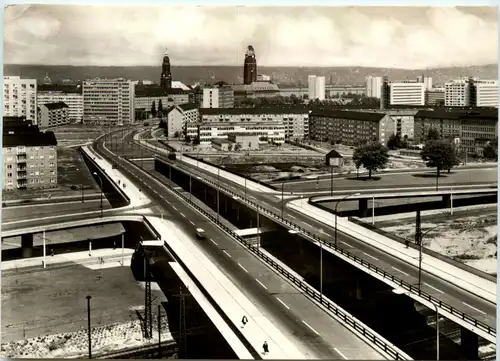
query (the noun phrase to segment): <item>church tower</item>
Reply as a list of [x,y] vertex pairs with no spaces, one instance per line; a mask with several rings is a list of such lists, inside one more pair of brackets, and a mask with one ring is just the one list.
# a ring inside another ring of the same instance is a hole
[[160,85],[163,89],[171,89],[172,85],[172,78],[171,73],[169,55],[168,57],[167,49],[165,49],[165,52],[163,57],[162,68],[161,76]]
[[244,67],[244,74],[243,78],[244,80],[244,84],[251,84],[251,83],[256,81],[257,79],[257,64],[254,49],[252,45],[249,45],[246,52],[245,56]]

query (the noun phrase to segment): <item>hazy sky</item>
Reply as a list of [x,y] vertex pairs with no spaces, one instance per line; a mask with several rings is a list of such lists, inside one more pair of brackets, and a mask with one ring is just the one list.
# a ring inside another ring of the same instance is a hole
[[166,46],[173,65],[241,65],[245,48],[249,44],[254,46],[259,66],[355,66],[415,68],[493,64],[498,62],[498,15],[494,7],[294,7],[266,7],[121,6],[28,5],[16,5],[5,8],[4,29],[4,63],[68,65],[159,65]]

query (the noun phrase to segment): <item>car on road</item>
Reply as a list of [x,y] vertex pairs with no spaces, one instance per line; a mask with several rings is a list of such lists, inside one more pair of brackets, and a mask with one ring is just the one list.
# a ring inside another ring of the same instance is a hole
[[204,230],[201,228],[197,228],[196,231],[196,237],[199,239],[206,239],[206,235]]

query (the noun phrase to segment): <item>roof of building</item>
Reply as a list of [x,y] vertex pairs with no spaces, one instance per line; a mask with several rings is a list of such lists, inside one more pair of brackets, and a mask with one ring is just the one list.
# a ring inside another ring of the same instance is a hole
[[47,109],[52,110],[64,108],[69,108],[69,107],[66,103],[62,102],[56,102],[52,103],[49,103],[43,104],[40,106],[45,106]]
[[223,138],[214,138],[210,141],[213,143],[218,144],[224,144],[233,143],[227,139]]
[[310,111],[305,107],[300,107],[288,106],[284,105],[282,106],[276,105],[272,106],[249,108],[200,108],[200,113],[207,115],[222,115],[226,114],[231,115],[242,115],[247,114],[251,115],[260,114],[306,114]]
[[231,86],[235,92],[279,92],[279,87],[275,84],[265,81],[256,81],[258,82],[253,82],[250,84],[237,84],[231,85]]
[[2,147],[4,148],[8,147],[25,146],[56,146],[57,142],[56,138],[53,132],[49,131],[45,132],[39,132],[38,127],[34,126],[32,131],[25,131],[17,132],[13,130],[6,132],[4,129],[3,136],[3,142]]
[[157,85],[137,85],[135,88],[135,97],[158,97],[171,95],[188,94],[189,92],[184,90],[180,88],[165,89]]
[[14,126],[18,125],[19,126],[25,127],[27,123],[32,124],[31,120],[26,121],[26,116],[3,116],[3,126]]
[[73,93],[82,94],[82,89],[81,85],[75,84],[39,84],[37,87],[37,92],[54,92],[69,93]]
[[313,110],[310,116],[321,116],[333,118],[347,119],[365,121],[373,121],[378,122],[387,115],[383,113],[360,112],[358,111],[344,111],[322,110]]
[[495,108],[490,109],[464,110],[457,110],[449,109],[451,110],[440,108],[442,109],[436,109],[432,111],[426,110],[421,110],[416,113],[415,118],[447,119],[454,119],[458,120],[463,119],[481,119],[498,120],[498,110]]
[[335,150],[332,150],[326,154],[326,158],[343,158],[342,155]]
[[183,111],[187,111],[189,110],[196,109],[198,108],[198,104],[194,103],[186,103],[178,105]]

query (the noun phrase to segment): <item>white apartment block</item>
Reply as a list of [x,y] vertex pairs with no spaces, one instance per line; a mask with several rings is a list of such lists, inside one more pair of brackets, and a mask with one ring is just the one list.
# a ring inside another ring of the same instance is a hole
[[39,110],[40,108],[39,119],[39,124],[40,128],[61,126],[70,123],[69,116],[69,107],[63,102],[58,102],[56,103],[49,103],[40,105]]
[[380,99],[381,98],[381,94],[383,79],[382,77],[368,76],[365,78],[366,86],[366,96],[368,97],[372,97]]
[[261,142],[266,142],[271,141],[282,144],[285,140],[285,125],[282,123],[271,121],[261,121],[257,122],[232,122],[228,123],[224,122],[216,122],[200,123],[199,128],[200,144],[211,144],[212,139],[219,138],[227,139],[229,134],[237,133],[241,135],[247,134],[248,135],[258,136]]
[[309,100],[315,100],[313,99],[324,100],[325,98],[325,77],[323,76],[309,75],[308,78],[308,96]]
[[227,86],[215,86],[213,87],[209,87],[203,88],[203,97],[202,108],[230,108],[234,107],[234,91],[231,87]]
[[38,92],[37,97],[38,107],[45,104],[52,103],[63,102],[68,105],[68,115],[70,122],[77,123],[82,122],[83,118],[83,95],[78,93],[67,93],[60,91],[44,91],[42,92]]
[[475,80],[475,85],[476,107],[494,107],[498,108],[498,80]]
[[97,79],[87,80],[83,82],[84,122],[87,123],[113,125],[128,124],[132,124],[134,120],[134,103],[135,87],[133,82],[122,78],[114,79]]
[[191,103],[189,104],[182,104],[177,106],[173,106],[168,109],[167,114],[167,133],[168,137],[174,137],[177,132],[181,136],[186,135],[187,124],[196,124],[199,120],[199,111],[197,105]]
[[425,105],[425,83],[409,82],[393,82],[389,84],[390,92],[390,105]]
[[454,80],[445,83],[445,106],[471,106],[471,81],[467,79],[461,79],[459,80]]
[[36,79],[22,79],[18,76],[4,76],[4,112],[3,116],[25,116],[27,120],[32,122],[33,126],[38,124],[37,115],[37,83]]

